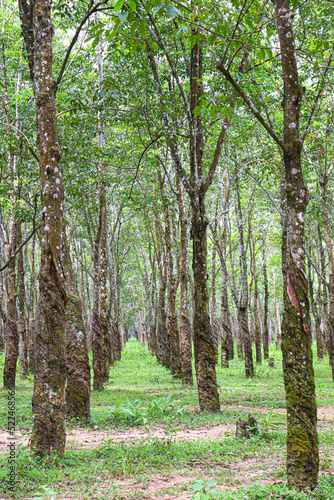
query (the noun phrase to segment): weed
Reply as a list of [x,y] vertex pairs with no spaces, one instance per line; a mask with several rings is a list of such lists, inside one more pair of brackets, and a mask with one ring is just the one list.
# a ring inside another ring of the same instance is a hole
[[211,481],[205,482],[202,480],[197,480],[192,486],[192,495],[193,500],[209,500],[213,498],[221,498],[220,492],[214,487],[218,484],[214,481]]
[[166,417],[164,416],[175,417],[182,414],[187,407],[187,405],[180,405],[179,400],[173,398],[173,392],[170,392],[167,397],[162,397],[158,399],[154,399],[146,405],[139,399],[132,402],[127,398],[125,404],[121,398],[114,406],[108,408],[111,416],[114,421],[126,421],[131,424],[137,425],[143,424],[145,425],[152,416]]

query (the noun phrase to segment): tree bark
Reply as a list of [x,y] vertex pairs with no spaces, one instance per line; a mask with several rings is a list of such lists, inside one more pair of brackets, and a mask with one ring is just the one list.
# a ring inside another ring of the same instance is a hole
[[66,397],[66,414],[67,418],[75,419],[85,423],[90,422],[90,369],[87,350],[86,331],[84,324],[82,310],[82,304],[75,281],[65,230],[64,227],[64,261],[63,259],[65,273],[67,298],[65,331],[66,339],[66,372],[67,376]]
[[100,279],[99,256],[101,233],[101,219],[99,216],[98,221],[98,226],[96,232],[94,244],[93,269],[93,303],[91,321],[92,321],[91,328],[92,349],[93,359],[93,390],[103,390],[105,378],[104,377],[105,372],[104,367],[104,341],[102,329],[100,321],[99,306],[100,308]]
[[308,191],[303,179],[301,161],[302,144],[299,131],[300,108],[302,100],[302,94],[295,53],[295,45],[288,0],[273,0],[280,46],[284,86],[284,97],[283,104],[284,118],[283,127],[286,205],[286,225],[283,229],[282,255],[284,292],[284,310],[282,328],[283,371],[287,403],[287,470],[289,486],[301,489],[309,488],[313,489],[317,483],[319,464],[317,426],[317,413],[312,356],[307,278],[305,272],[305,231],[304,224],[306,208],[308,200]]
[[181,249],[180,258],[180,341],[182,360],[182,383],[185,385],[193,385],[192,362],[192,350],[190,326],[188,312],[187,274],[188,262],[188,225],[184,203],[183,188],[178,178],[178,189],[177,194],[179,210],[180,226],[180,245]]
[[253,359],[251,339],[248,324],[248,294],[247,271],[247,264],[246,257],[243,234],[243,226],[238,176],[237,174],[235,180],[237,199],[236,208],[237,224],[238,228],[239,244],[240,260],[241,264],[240,269],[240,295],[238,307],[238,321],[241,332],[243,343],[245,359],[245,372],[246,378],[254,377]]
[[[197,41],[191,50],[190,102],[190,109],[193,121],[190,143],[190,164],[192,193],[191,197],[192,217],[191,235],[193,242],[193,260],[192,264],[194,279],[194,318],[193,322],[194,334],[194,347],[198,392],[200,408],[210,412],[218,412],[220,407],[215,368],[216,360],[209,313],[209,296],[207,286],[207,229],[208,223],[205,210],[205,184],[203,178],[203,152],[204,148],[203,127],[203,120],[200,114],[194,119],[194,111],[197,106],[202,95],[203,59],[202,48]],[[200,35],[200,28],[193,31],[193,35]]]
[[261,334],[259,317],[258,312],[258,277],[256,269],[255,248],[254,241],[252,241],[252,270],[254,282],[254,298],[253,302],[254,316],[254,335],[255,339],[256,357],[256,363],[261,365],[262,361],[261,340]]
[[267,268],[265,246],[263,245],[263,276],[264,296],[264,300],[263,323],[263,332],[262,336],[263,346],[264,359],[269,359],[269,337],[268,318],[268,314],[269,292],[268,285]]
[[[216,255],[217,251],[215,243],[213,243],[212,256],[212,267],[211,290],[211,327],[214,347],[216,364],[218,363],[218,341],[219,343],[218,334],[218,328],[216,316]],[[216,212],[216,222],[217,220],[217,210]]]
[[51,0],[36,0],[30,6],[23,0],[19,0],[20,14],[23,35],[27,51],[31,77],[33,82],[36,113],[37,136],[39,149],[39,160],[42,189],[41,200],[44,224],[41,234],[41,261],[39,277],[39,298],[37,312],[36,337],[36,357],[33,402],[33,427],[31,439],[31,450],[39,456],[56,453],[61,456],[65,448],[65,417],[64,390],[66,373],[65,368],[65,337],[64,332],[66,297],[62,267],[62,255],[63,247],[62,238],[64,190],[61,171],[61,154],[58,142],[55,97],[52,69],[52,44],[53,28],[51,16]]
[[328,287],[329,309],[329,321],[328,340],[329,356],[332,372],[332,378],[334,381],[334,263],[333,248],[330,227],[330,221],[328,205],[328,186],[327,188],[328,179],[323,175],[320,184],[321,188],[322,206],[325,234],[325,238],[327,250],[329,274]]
[[[309,292],[311,309],[314,317],[315,329],[316,338],[317,354],[317,358],[321,360],[324,354],[323,350],[323,346],[321,332],[321,325],[320,318],[317,306],[314,297],[313,282],[311,269],[311,263],[309,258],[308,260],[308,278]],[[311,251],[310,246],[308,251]]]
[[178,327],[176,313],[176,305],[175,307],[177,288],[177,281],[174,270],[174,266],[172,250],[171,230],[170,211],[167,202],[167,193],[164,192],[164,186],[161,177],[159,176],[160,187],[163,200],[165,215],[165,233],[167,270],[168,276],[168,297],[167,320],[167,325],[170,349],[170,366],[172,375],[176,378],[182,378],[181,358],[179,332]]
[[[5,363],[4,367],[3,380],[4,388],[10,388],[15,386],[16,373],[19,350],[19,336],[17,324],[17,313],[16,302],[17,298],[16,289],[16,276],[15,267],[16,259],[14,258],[8,266],[7,285],[7,310],[4,333],[6,345]],[[18,235],[17,220],[16,222],[15,212],[12,212],[10,219],[10,232],[8,250],[8,257],[14,254],[16,250]]]
[[[18,255],[18,264],[17,268],[18,276],[18,322],[19,344],[20,377],[22,380],[27,379],[29,374],[28,365],[28,344],[26,323],[25,304],[25,274],[23,258],[23,250],[21,249]],[[20,223],[18,223],[18,244],[21,244],[22,240],[21,230]]]

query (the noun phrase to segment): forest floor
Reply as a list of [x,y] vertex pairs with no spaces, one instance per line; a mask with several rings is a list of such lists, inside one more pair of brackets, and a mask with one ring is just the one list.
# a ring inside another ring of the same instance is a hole
[[[111,369],[109,383],[103,392],[93,391],[91,408],[92,422],[88,427],[68,421],[66,452],[64,458],[47,458],[40,463],[30,455],[28,448],[31,425],[31,401],[33,385],[31,380],[18,381],[16,393],[16,456],[17,486],[15,494],[4,491],[8,459],[7,407],[6,394],[2,390],[0,402],[0,499],[49,500],[99,500],[154,499],[158,500],[205,499],[217,498],[238,500],[315,498],[321,500],[334,499],[334,387],[327,358],[322,361],[314,360],[317,393],[320,455],[320,488],[309,496],[289,491],[285,481],[285,403],[280,352],[272,351],[276,367],[270,368],[265,364],[256,367],[256,376],[250,380],[245,380],[243,363],[237,360],[232,361],[228,370],[217,367],[221,405],[221,412],[217,414],[200,413],[196,388],[184,387],[176,380],[136,341],[129,341],[122,355],[122,360]],[[249,412],[258,420],[259,433],[250,439],[235,438],[235,424],[238,417],[247,419]],[[3,354],[0,358],[0,369],[4,359]]]

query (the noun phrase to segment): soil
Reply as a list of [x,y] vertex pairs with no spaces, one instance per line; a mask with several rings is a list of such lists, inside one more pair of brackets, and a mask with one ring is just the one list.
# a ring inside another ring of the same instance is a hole
[[[235,425],[220,424],[210,428],[204,427],[196,429],[185,429],[168,434],[168,429],[161,428],[146,429],[142,428],[134,428],[120,432],[112,430],[103,430],[82,428],[78,427],[67,431],[67,450],[73,450],[96,448],[109,441],[115,443],[133,443],[139,440],[155,439],[168,440],[190,440],[195,441],[200,439],[211,440],[223,439],[228,436],[235,433]],[[98,486],[100,492],[91,496],[92,500],[101,498],[101,493],[112,486],[120,489],[114,498],[120,500],[134,496],[139,500],[187,500],[191,498],[190,489],[191,483],[200,476],[206,481],[216,479],[206,474],[204,464],[195,463],[193,472],[189,470],[189,475],[176,475],[165,477],[151,477],[145,480],[119,478],[101,482]],[[284,466],[285,456],[276,456],[274,462],[269,462],[260,458],[247,459],[237,462],[224,464],[224,468],[229,469],[234,478],[239,478],[238,487],[242,484],[246,485],[250,482],[256,480],[259,484],[264,485],[281,482],[281,479],[277,479],[277,467]],[[326,427],[331,426],[334,419],[334,406],[318,408],[319,427]],[[266,408],[241,405],[228,405],[229,409],[258,413],[268,414],[270,410]],[[15,434],[17,445],[29,446],[30,433],[21,434],[18,430]],[[0,453],[4,453],[7,448],[9,434],[5,431],[0,431]],[[58,500],[80,500],[81,496],[77,494],[73,496],[68,494]],[[232,490],[236,487],[230,483],[216,487],[220,490],[227,489]],[[286,409],[274,409],[274,413],[286,414]],[[333,472],[333,467],[328,467],[328,472]],[[180,491],[175,493],[175,487]]]
[[[195,441],[201,439],[213,440],[217,439],[221,439],[235,433],[235,425],[221,424],[210,428],[203,427],[196,429],[191,429],[176,431],[170,434],[164,429],[158,428],[150,430],[146,430],[141,427],[118,433],[110,430],[90,430],[78,427],[67,432],[67,449],[72,450],[80,449],[97,448],[107,441],[131,443],[141,439],[146,440],[150,438],[154,439],[169,440],[190,440]],[[325,427],[334,420],[334,406],[319,407],[318,414],[319,425]],[[234,406],[228,406],[229,409],[247,411],[254,413],[260,413],[269,414],[268,408],[247,406],[243,405],[236,405]],[[15,431],[16,444],[26,447],[29,443],[30,433],[22,435],[20,431]],[[6,452],[8,442],[8,432],[0,430],[0,453]],[[274,409],[274,413],[286,414],[286,409]]]

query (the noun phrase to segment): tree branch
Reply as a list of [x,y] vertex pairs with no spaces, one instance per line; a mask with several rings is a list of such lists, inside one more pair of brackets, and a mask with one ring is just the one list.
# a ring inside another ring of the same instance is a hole
[[268,124],[261,114],[254,105],[251,100],[234,79],[230,73],[223,65],[222,61],[218,61],[216,64],[216,68],[224,75],[226,79],[234,88],[242,99],[252,112],[255,117],[263,126],[281,149],[282,149],[284,153],[286,149],[283,140],[277,135],[275,130]]

